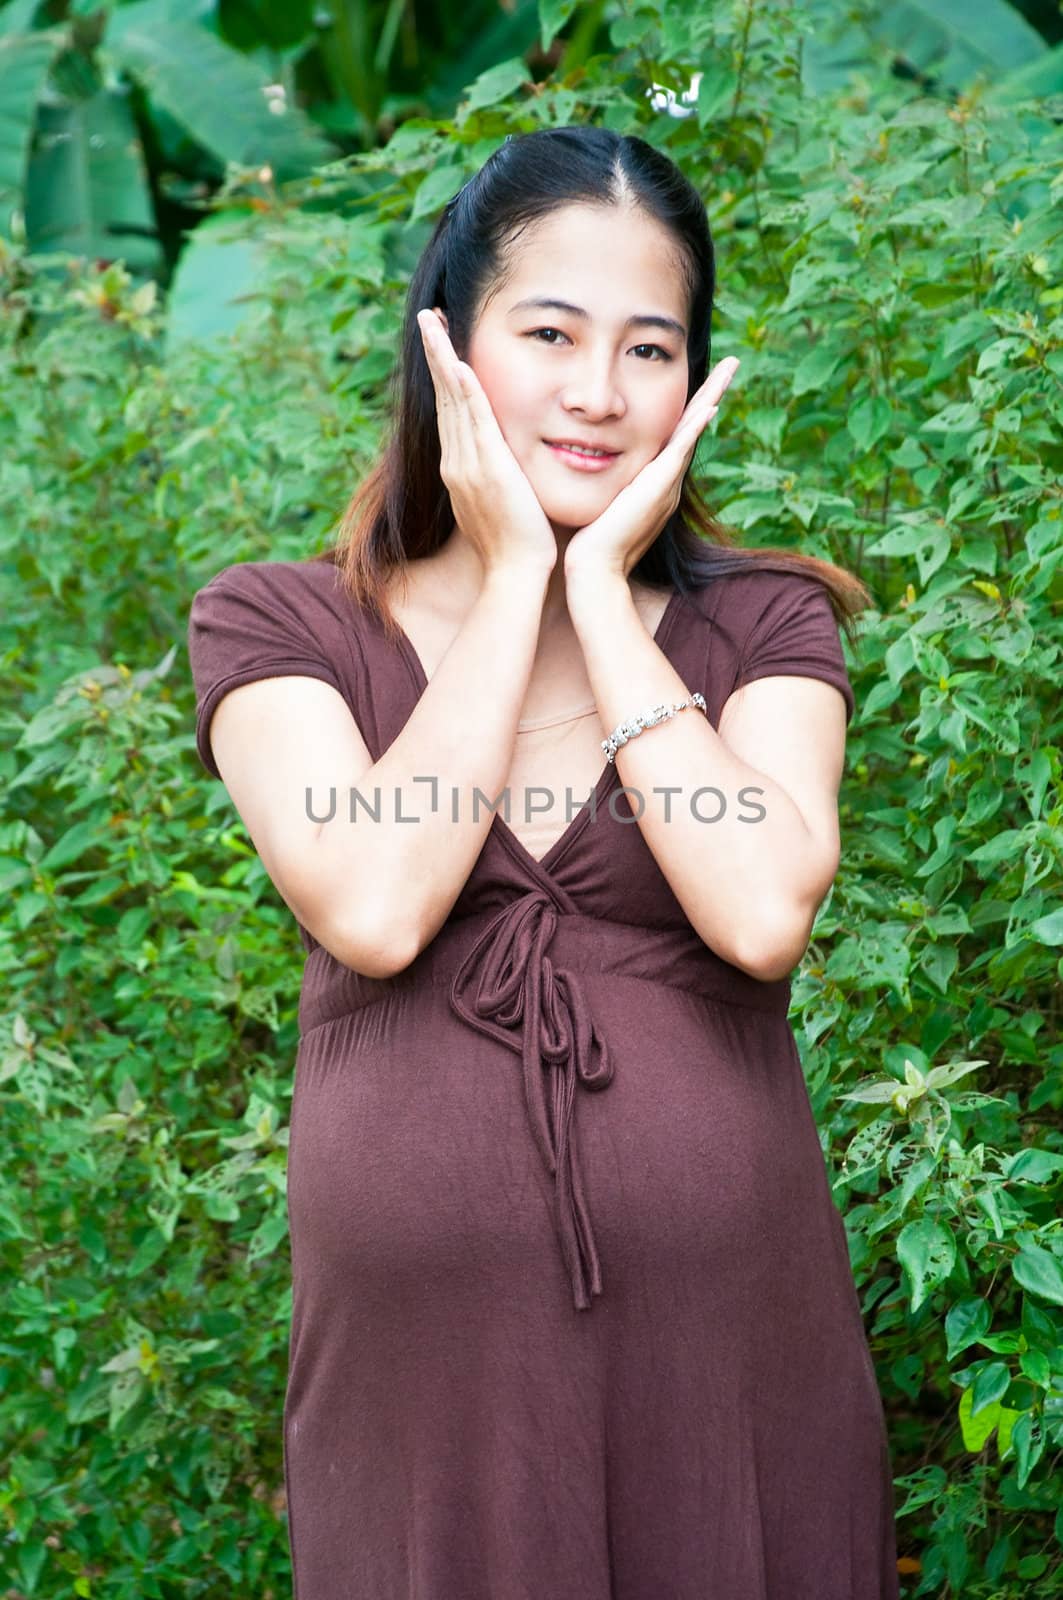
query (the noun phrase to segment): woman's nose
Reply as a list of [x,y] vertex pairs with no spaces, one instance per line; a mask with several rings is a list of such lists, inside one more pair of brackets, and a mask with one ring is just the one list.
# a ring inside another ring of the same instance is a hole
[[613,363],[608,357],[597,360],[588,360],[576,371],[571,374],[565,390],[564,402],[568,408],[596,417],[623,414],[626,404],[621,387],[616,378]]

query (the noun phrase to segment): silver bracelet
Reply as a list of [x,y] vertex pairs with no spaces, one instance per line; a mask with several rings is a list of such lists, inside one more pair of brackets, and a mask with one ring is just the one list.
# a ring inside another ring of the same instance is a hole
[[668,719],[683,709],[691,707],[699,708],[707,713],[706,701],[700,693],[696,692],[686,700],[669,706],[662,704],[638,715],[630,721],[620,723],[609,737],[601,743],[609,764],[614,763],[617,750],[645,729]]

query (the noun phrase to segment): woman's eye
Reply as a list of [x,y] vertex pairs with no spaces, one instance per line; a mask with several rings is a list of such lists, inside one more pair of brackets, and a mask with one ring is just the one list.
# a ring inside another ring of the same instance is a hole
[[[674,359],[669,352],[665,351],[662,347],[651,344],[643,344],[632,347],[637,350],[651,350],[656,351],[658,356],[665,361],[670,361]],[[540,334],[559,334],[564,339],[568,337],[555,328],[540,328],[531,331],[527,336],[536,340]],[[555,341],[547,340],[546,342],[552,345]]]

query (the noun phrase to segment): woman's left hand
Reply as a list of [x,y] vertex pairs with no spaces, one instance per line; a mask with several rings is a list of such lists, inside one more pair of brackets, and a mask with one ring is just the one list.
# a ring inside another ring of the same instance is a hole
[[719,402],[741,363],[731,356],[718,364],[688,403],[671,436],[664,446],[616,496],[599,517],[576,532],[567,543],[564,562],[566,578],[589,571],[616,573],[625,578],[657,538],[679,504],[683,481],[703,430],[718,412]]

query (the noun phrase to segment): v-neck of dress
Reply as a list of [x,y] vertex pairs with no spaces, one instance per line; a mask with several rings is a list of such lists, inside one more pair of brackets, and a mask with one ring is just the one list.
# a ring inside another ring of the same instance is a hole
[[[540,858],[532,854],[499,812],[495,811],[487,838],[494,832],[520,866],[539,880],[551,882],[551,873],[559,856],[570,847],[586,826],[592,811],[604,802],[618,775],[616,764],[605,761],[588,803],[580,808],[571,822]],[[417,702],[427,688],[429,681],[418,653],[404,628],[395,617],[399,643],[417,685]],[[652,638],[662,651],[681,597],[681,590],[672,591]]]

